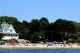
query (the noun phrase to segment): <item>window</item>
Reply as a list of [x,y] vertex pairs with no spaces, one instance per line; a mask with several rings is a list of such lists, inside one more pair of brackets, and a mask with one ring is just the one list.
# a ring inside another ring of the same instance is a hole
[[12,32],[12,30],[9,31]]

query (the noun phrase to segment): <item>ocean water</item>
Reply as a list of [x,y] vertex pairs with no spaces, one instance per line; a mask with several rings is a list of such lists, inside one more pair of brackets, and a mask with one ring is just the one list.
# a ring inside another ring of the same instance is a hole
[[0,53],[80,53],[80,49],[4,49],[2,50],[1,48]]

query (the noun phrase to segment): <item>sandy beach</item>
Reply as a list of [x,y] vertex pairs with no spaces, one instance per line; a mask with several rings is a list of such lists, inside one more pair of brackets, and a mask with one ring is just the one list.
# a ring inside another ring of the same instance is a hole
[[25,44],[27,45],[22,44],[20,45],[0,45],[0,49],[7,49],[5,48],[12,49],[57,49],[70,48],[80,48],[80,46],[76,44],[68,45],[67,43],[66,45],[60,44],[54,44],[50,46],[51,45],[43,44],[27,44],[29,45]]

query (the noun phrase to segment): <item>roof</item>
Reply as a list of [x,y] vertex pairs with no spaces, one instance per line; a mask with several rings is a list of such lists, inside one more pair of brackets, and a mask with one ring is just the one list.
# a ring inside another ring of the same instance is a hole
[[16,34],[16,32],[12,25],[5,22],[4,21],[1,25],[0,23],[0,30],[3,30],[2,33],[9,33]]
[[5,22],[4,21],[1,25],[3,30],[5,30],[5,31],[9,28],[9,24]]

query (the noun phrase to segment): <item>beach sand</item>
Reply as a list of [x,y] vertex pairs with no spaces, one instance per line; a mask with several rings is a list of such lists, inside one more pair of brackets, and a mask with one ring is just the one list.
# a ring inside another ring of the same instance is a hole
[[76,44],[71,45],[65,44],[67,45],[59,44],[54,44],[50,46],[46,44],[30,44],[26,45],[23,44],[19,45],[0,45],[0,49],[62,49],[66,48],[64,49],[75,48],[80,48],[80,46],[79,46]]

